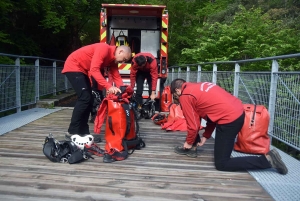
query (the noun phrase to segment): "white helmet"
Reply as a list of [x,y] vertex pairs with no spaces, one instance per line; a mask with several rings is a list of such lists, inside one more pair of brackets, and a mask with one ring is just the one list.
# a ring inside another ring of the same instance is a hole
[[75,134],[77,135],[73,135],[72,134],[71,139],[82,151],[84,149],[85,145],[86,144],[90,146],[94,143],[94,137],[91,135],[87,135],[83,137],[79,135]]

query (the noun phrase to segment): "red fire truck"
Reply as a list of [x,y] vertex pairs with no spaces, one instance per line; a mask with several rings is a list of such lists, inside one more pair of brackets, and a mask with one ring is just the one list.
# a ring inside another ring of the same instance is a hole
[[[158,68],[158,73],[159,77],[156,90],[157,98],[161,98],[159,96],[167,77],[168,52],[168,14],[165,5],[148,5],[126,4],[102,4],[100,16],[100,42],[107,43],[113,45],[128,45],[134,54],[141,52],[149,52],[157,58]],[[131,83],[129,77],[131,65],[131,60],[127,63],[119,64],[119,70],[125,84]],[[144,98],[148,97],[148,86],[145,81],[143,96]]]

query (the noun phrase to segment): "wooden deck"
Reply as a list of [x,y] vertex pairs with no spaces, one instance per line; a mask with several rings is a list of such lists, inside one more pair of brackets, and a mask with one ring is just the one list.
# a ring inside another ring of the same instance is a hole
[[[273,200],[265,190],[246,172],[222,172],[215,170],[213,160],[213,139],[208,140],[205,146],[198,148],[198,158],[191,158],[173,153],[174,146],[181,144],[185,138],[185,132],[165,132],[148,120],[142,120],[140,124],[142,137],[146,143],[146,148],[136,151],[126,160],[108,164],[102,162],[102,158],[95,156],[95,160],[90,159],[79,164],[71,165],[51,162],[42,154],[42,144],[45,137],[51,132],[58,140],[62,140],[69,123],[72,111],[71,109],[63,109],[8,133],[0,137],[0,200],[8,201],[13,200],[47,201],[60,200],[66,201],[71,200],[89,201],[108,200],[152,201],[179,200],[208,201],[262,200],[264,201]],[[91,132],[94,127],[91,123]],[[99,144],[102,148],[104,143]]]

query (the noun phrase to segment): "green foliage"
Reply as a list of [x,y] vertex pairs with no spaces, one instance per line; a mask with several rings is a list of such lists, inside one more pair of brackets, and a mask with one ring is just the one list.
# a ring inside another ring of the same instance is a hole
[[204,6],[204,3],[209,1],[192,1],[184,0],[180,1],[165,1],[169,12],[169,52],[169,65],[175,64],[179,62],[177,61],[181,61],[184,63],[190,63],[190,58],[186,57],[187,56],[181,54],[181,49],[192,47],[195,43],[195,39],[198,37],[196,27],[202,26],[203,19],[202,16],[197,15],[197,10]]
[[13,59],[9,57],[4,56],[0,56],[0,64],[3,64],[14,65],[15,63]]
[[[2,28],[0,34],[0,52],[25,55],[35,55],[52,58],[65,59],[68,54],[74,50],[82,46],[82,42],[99,42],[99,18],[100,6],[103,1],[99,0],[35,0],[7,1],[5,1],[0,3],[0,10],[6,10],[2,12],[0,24]],[[89,36],[89,40],[86,39],[81,41],[82,36]],[[93,25],[94,29],[90,29],[91,25]]]
[[[181,52],[189,57],[194,62],[222,61],[233,60],[241,60],[245,59],[267,57],[295,53],[300,51],[300,47],[299,34],[296,30],[287,28],[281,21],[270,20],[268,14],[263,14],[260,8],[247,10],[242,6],[240,6],[240,11],[235,14],[233,23],[227,24],[216,22],[212,24],[206,23],[202,28],[198,28],[197,31],[200,37],[196,39],[197,45],[194,45],[193,48],[186,48]],[[251,66],[251,70],[266,70],[265,65],[255,67],[254,69]]]
[[3,33],[1,30],[0,32],[0,39],[1,43],[8,44],[13,44],[11,40],[7,37],[10,35]]
[[220,0],[213,3],[210,1],[206,1],[202,7],[197,10],[196,15],[201,17],[202,18],[204,22],[211,21],[216,21],[216,20],[220,22],[225,20],[226,16],[230,10],[231,9],[227,9],[228,5],[232,5],[229,3],[235,2],[231,0]]
[[[0,52],[24,55],[37,55],[42,57],[55,58],[64,60],[72,51],[84,45],[99,42],[99,15],[102,3],[117,3],[159,5],[166,5],[169,15],[169,57],[168,61],[170,65],[182,63],[192,63],[219,60],[233,60],[262,57],[294,53],[299,52],[300,2],[292,0],[262,0],[258,1],[236,0],[221,0],[215,1],[205,0],[113,0],[24,0],[16,1],[2,0],[0,4],[0,27]],[[299,64],[294,61],[286,61],[283,65],[287,67],[283,70],[299,69]],[[249,65],[249,70],[253,67]]]
[[65,29],[66,25],[66,17],[64,16],[58,16],[58,13],[54,12],[50,10],[46,12],[45,17],[41,22],[43,27],[48,29],[52,29],[54,34],[57,33],[62,30]]
[[[8,0],[3,0],[0,2],[0,6],[1,18],[0,25],[1,27],[5,25],[9,23],[8,17],[8,13],[12,10],[12,3]],[[9,34],[7,33],[1,28],[0,33],[0,43],[8,44],[12,44],[12,42],[9,38]]]

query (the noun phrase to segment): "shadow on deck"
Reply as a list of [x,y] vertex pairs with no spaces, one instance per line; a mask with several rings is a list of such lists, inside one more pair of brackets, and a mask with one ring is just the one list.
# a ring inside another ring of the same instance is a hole
[[[196,201],[213,200],[265,200],[274,200],[248,172],[222,172],[215,170],[213,159],[213,139],[208,140],[204,148],[198,148],[198,158],[191,158],[175,154],[172,149],[185,140],[185,132],[163,132],[159,126],[155,125],[149,120],[140,121],[141,136],[146,141],[146,147],[141,150],[136,150],[127,160],[108,164],[102,162],[102,158],[95,156],[94,160],[90,159],[82,163],[73,165],[50,162],[42,153],[42,145],[44,138],[51,132],[57,140],[62,140],[69,123],[73,108],[65,108],[54,112],[19,128],[13,130],[1,136],[0,151],[0,200],[28,200],[32,201],[39,200],[47,201],[58,200],[133,200],[159,201],[170,200],[192,200]],[[93,131],[93,124],[90,124],[90,130]],[[105,143],[98,144],[103,147]]]

